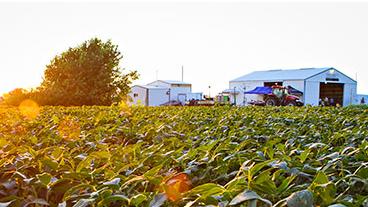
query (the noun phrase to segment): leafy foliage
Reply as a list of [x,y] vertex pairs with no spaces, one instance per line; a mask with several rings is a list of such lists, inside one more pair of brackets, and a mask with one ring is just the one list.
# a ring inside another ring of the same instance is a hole
[[21,88],[17,88],[5,94],[4,95],[2,104],[7,105],[15,106],[19,106],[21,102],[29,98],[30,98],[30,92],[25,89]]
[[70,48],[65,52],[55,57],[47,67],[44,74],[44,80],[34,95],[45,105],[81,106],[82,105],[110,105],[114,102],[121,100],[129,91],[129,84],[138,77],[136,70],[122,75],[119,63],[122,58],[117,46],[110,41],[104,42],[96,38],[89,40],[74,48]]
[[[25,118],[17,108],[0,108],[0,205],[9,206],[41,205],[58,206],[230,206],[282,206],[308,206],[311,202],[318,206],[365,206],[368,202],[368,110],[363,108],[275,107],[246,107],[242,108],[226,107],[129,107],[43,107],[36,119]],[[180,194],[180,199],[168,199],[174,196],[166,192],[171,186]],[[185,178],[185,185],[180,181],[181,177]]]

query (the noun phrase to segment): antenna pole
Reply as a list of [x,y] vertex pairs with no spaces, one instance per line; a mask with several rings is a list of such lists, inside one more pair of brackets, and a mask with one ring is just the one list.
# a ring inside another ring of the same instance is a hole
[[184,69],[182,64],[182,83],[184,80],[183,81],[184,78]]

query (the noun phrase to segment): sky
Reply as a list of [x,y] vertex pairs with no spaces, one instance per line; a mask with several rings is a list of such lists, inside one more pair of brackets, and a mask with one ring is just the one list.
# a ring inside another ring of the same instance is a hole
[[0,95],[17,87],[29,88],[38,86],[42,80],[43,73],[52,58],[71,47],[74,47],[91,38],[96,37],[106,40],[110,39],[117,45],[124,56],[120,65],[125,71],[137,70],[141,77],[133,84],[146,84],[157,79],[181,80],[181,67],[184,66],[184,81],[192,83],[193,92],[201,92],[215,94],[229,88],[229,81],[256,70],[305,68],[310,67],[334,67],[354,79],[358,79],[358,94],[368,94],[368,2],[360,1],[313,1],[309,2],[299,1],[206,1],[171,2],[147,1],[128,2],[84,1],[39,2],[25,1],[10,2],[0,1]]

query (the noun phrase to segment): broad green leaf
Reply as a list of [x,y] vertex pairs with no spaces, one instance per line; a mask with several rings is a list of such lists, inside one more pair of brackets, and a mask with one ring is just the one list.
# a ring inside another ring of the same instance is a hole
[[254,177],[256,173],[260,171],[263,167],[267,166],[271,161],[272,163],[272,160],[268,160],[270,161],[266,161],[259,163],[256,164],[250,168],[250,176],[253,177]]
[[286,190],[287,190],[287,189],[296,177],[297,176],[292,175],[288,177],[283,180],[280,186],[277,187],[277,191],[280,195],[281,194]]
[[89,167],[93,159],[93,158],[89,156],[87,157],[83,160],[77,165],[76,170],[77,173],[81,172],[82,169]]
[[301,190],[303,191],[299,191],[292,194],[286,199],[287,205],[289,207],[313,207],[314,203],[313,199],[313,195],[310,191],[306,190]]
[[149,170],[142,175],[148,179],[156,175],[160,170],[163,166],[163,164],[161,164]]
[[141,202],[143,202],[147,200],[147,196],[146,196],[143,194],[139,194],[134,196],[130,199],[130,205],[139,206],[143,203]]
[[110,152],[106,151],[96,151],[98,152],[94,152],[89,155],[92,157],[99,158],[103,158],[107,159],[111,157],[111,156]]
[[222,194],[225,190],[226,189],[222,186],[217,184],[211,183],[208,183],[198,186],[187,192],[188,195],[195,195],[200,194],[201,196],[201,198],[205,198],[205,197],[213,195],[217,195]]
[[263,202],[269,206],[272,206],[272,204],[269,200],[265,199],[264,199],[257,194],[256,192],[247,190],[243,192],[234,197],[229,204],[231,206],[238,205],[246,201],[259,200]]
[[0,138],[0,148],[2,148],[8,144],[9,143],[6,139],[2,138]]
[[74,186],[66,191],[63,196],[63,201],[69,200],[69,198],[73,195],[78,194],[77,190],[78,191],[82,191],[88,189],[94,189],[94,187],[92,185],[88,184],[80,184],[75,186]]
[[313,182],[315,184],[324,184],[329,182],[328,178],[325,174],[324,172],[319,172],[316,176]]
[[301,161],[301,163],[304,163],[308,157],[310,153],[310,149],[307,149],[305,150],[301,153],[299,157]]
[[42,184],[47,185],[50,183],[52,177],[51,175],[47,173],[45,173],[37,175],[37,177],[40,181]]

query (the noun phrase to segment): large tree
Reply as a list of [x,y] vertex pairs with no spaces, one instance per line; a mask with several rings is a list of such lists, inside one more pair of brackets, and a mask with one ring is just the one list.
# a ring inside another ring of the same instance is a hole
[[95,38],[89,40],[74,48],[70,48],[65,52],[56,56],[46,68],[44,75],[44,79],[40,87],[38,88],[42,95],[44,104],[51,105],[77,106],[84,105],[110,105],[126,96],[130,89],[129,86],[133,80],[138,78],[137,72],[134,71],[123,74],[119,64],[122,57],[117,45],[112,44],[111,40],[104,42],[99,39]]

